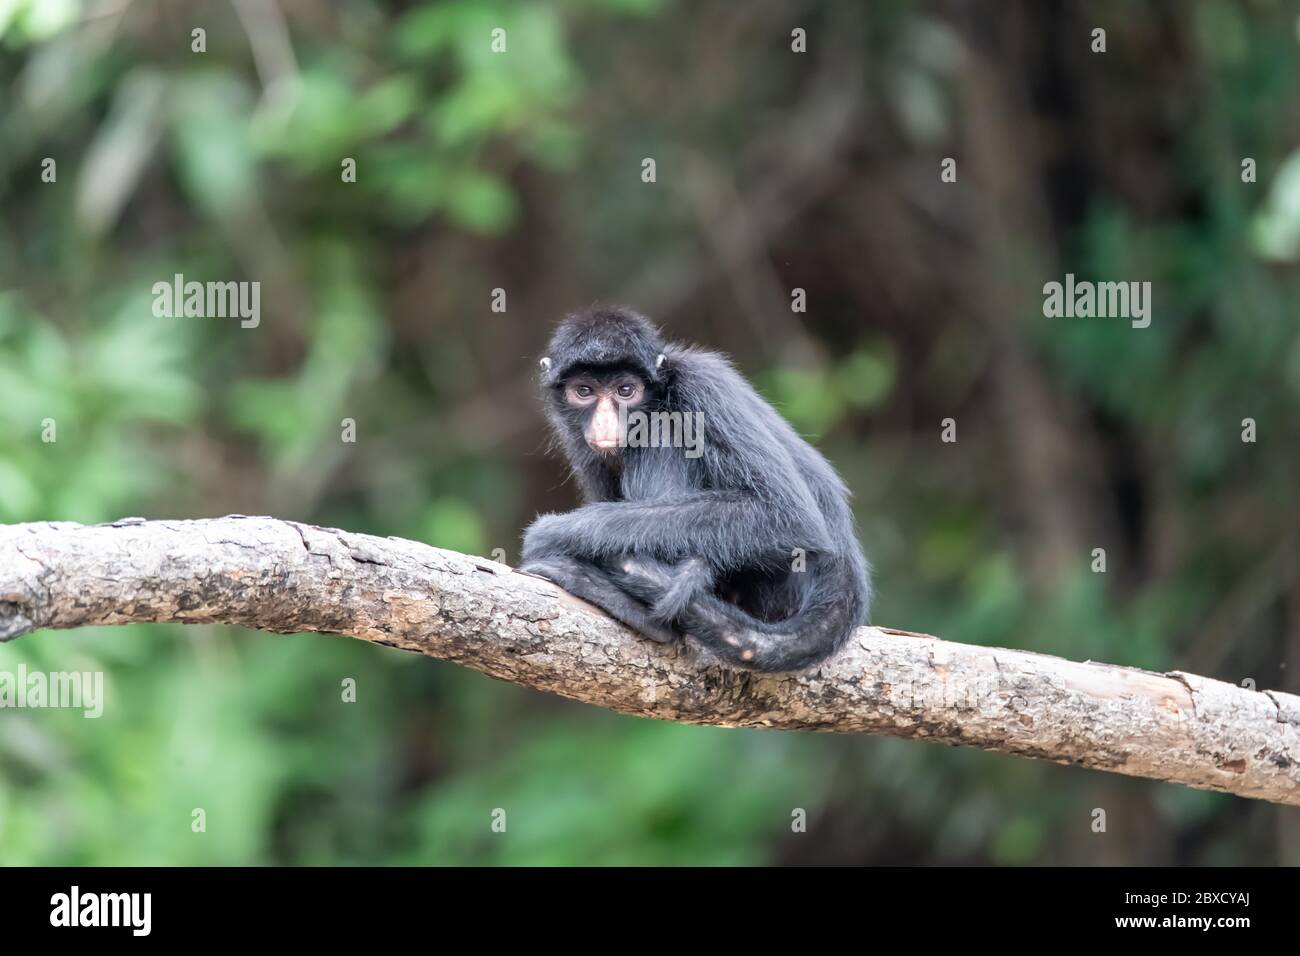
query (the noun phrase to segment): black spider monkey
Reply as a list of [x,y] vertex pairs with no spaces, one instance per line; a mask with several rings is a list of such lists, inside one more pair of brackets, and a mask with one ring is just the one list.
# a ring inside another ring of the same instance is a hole
[[[825,458],[804,441],[720,354],[664,341],[646,318],[626,309],[594,309],[568,316],[558,328],[540,365],[545,412],[587,503],[572,512],[542,515],[525,531],[522,570],[549,579],[658,642],[672,642],[688,634],[730,665],[761,671],[787,671],[813,665],[835,652],[866,617],[870,598],[869,569],[858,542],[844,484]],[[628,427],[634,413],[693,413],[704,429],[699,448],[639,447]]]

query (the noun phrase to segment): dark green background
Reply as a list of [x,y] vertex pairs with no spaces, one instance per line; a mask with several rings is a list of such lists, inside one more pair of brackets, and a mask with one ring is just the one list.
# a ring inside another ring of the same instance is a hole
[[[519,532],[537,511],[571,508],[577,492],[545,449],[532,383],[535,358],[557,316],[595,301],[631,304],[679,335],[724,350],[843,471],[878,580],[875,621],[949,638],[1300,690],[1300,436],[1296,253],[1300,252],[1300,6],[1294,3],[496,2],[134,2],[0,1],[0,522],[265,513],[517,560]],[[1300,863],[1299,812],[1158,783],[917,742],[695,728],[631,719],[504,685],[450,665],[343,639],[159,626],[38,634],[0,648],[0,669],[105,670],[109,697],[101,720],[53,710],[0,711],[0,863]],[[191,279],[261,281],[262,323],[153,317],[150,286],[178,272]],[[1153,323],[1042,317],[1042,285],[1065,276],[1153,283]],[[958,159],[958,183],[938,181],[943,157]],[[809,811],[809,832],[789,832],[793,807]],[[339,702],[343,677],[359,681],[358,703]],[[491,54],[492,28],[507,30],[508,54]],[[807,314],[790,311],[791,288],[807,289]],[[190,833],[192,808],[207,810],[207,834]],[[339,441],[341,419],[357,420],[357,444]],[[488,831],[495,807],[507,809],[508,833]],[[358,182],[340,182],[342,158],[357,159]],[[641,182],[642,158],[656,158],[658,183]],[[807,30],[807,54],[790,52],[793,28]],[[207,29],[207,53],[190,52],[193,28]],[[959,423],[955,445],[938,440],[946,417]],[[43,158],[57,160],[57,183],[40,182]],[[1096,547],[1107,549],[1106,574],[1088,569]],[[1090,831],[1095,807],[1107,809],[1108,832]],[[1258,183],[1241,182],[1244,157],[1257,161]],[[491,312],[492,289],[506,289],[508,311]],[[57,421],[57,443],[39,440],[44,418]],[[1246,417],[1257,421],[1257,443],[1241,442]]]

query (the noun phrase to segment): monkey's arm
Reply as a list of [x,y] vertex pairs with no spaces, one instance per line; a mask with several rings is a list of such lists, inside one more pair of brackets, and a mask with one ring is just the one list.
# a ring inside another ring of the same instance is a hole
[[593,503],[564,514],[543,515],[525,533],[523,556],[525,561],[560,555],[577,556],[592,559],[614,559],[628,555],[643,555],[672,563],[701,556],[717,570],[754,566],[788,558],[792,548],[799,547],[811,552],[825,550],[830,539],[821,516],[791,515],[771,507],[755,496],[739,491],[703,491],[646,501]]

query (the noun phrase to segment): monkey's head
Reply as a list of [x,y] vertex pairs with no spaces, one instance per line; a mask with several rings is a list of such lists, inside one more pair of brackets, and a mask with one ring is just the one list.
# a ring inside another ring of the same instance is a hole
[[657,328],[640,314],[624,309],[594,309],[569,315],[556,330],[545,356],[539,361],[548,417],[573,449],[579,446],[578,439],[600,456],[617,456],[625,445],[625,419],[620,421],[619,406],[629,411],[655,404],[662,394],[666,374],[664,344]]

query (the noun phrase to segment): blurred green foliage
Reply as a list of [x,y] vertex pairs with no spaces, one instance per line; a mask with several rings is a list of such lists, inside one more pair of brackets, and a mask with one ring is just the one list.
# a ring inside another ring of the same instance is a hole
[[[518,532],[538,510],[570,508],[577,495],[545,448],[530,382],[532,360],[557,314],[597,299],[631,299],[678,335],[724,349],[845,474],[878,579],[877,621],[950,638],[1298,689],[1300,649],[1297,258],[1300,254],[1300,153],[1295,135],[1300,13],[1291,4],[1009,4],[983,30],[940,5],[627,0],[293,3],[228,4],[0,0],[0,522],[265,513],[516,559]],[[0,647],[0,669],[104,670],[109,692],[102,719],[54,709],[0,712],[0,864],[925,862],[1231,863],[1300,861],[1300,825],[1273,807],[1095,773],[918,743],[673,726],[625,718],[490,681],[454,666],[327,636],[276,637],[225,628],[153,626],[39,635]],[[1043,319],[1038,289],[1065,274],[1154,283],[1155,321],[1140,332],[1119,321]],[[153,317],[149,289],[174,276],[262,282],[262,323]],[[959,183],[940,186],[936,172],[943,157],[959,157]],[[1087,51],[1096,23],[1110,27],[1105,57]],[[1095,806],[1108,807],[1111,834],[1090,833]],[[792,28],[808,30],[809,54],[789,53]],[[640,181],[642,157],[656,157],[659,183]],[[790,312],[792,287],[808,290],[808,313]],[[958,421],[957,444],[938,441],[946,417]],[[808,833],[791,832],[793,809],[808,811]],[[1094,547],[1107,549],[1107,574],[1091,571]],[[1245,417],[1258,422],[1258,443],[1240,441]],[[193,808],[206,810],[207,833],[190,832]],[[1257,161],[1258,183],[1241,182],[1245,156]],[[506,314],[489,308],[496,288],[510,295]]]

